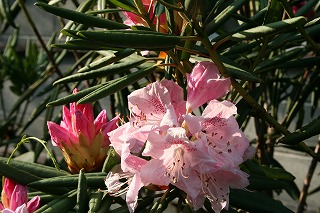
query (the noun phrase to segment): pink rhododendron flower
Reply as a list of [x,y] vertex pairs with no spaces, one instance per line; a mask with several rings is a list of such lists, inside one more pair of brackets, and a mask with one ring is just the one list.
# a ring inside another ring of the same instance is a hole
[[[232,102],[214,100],[225,95],[229,90],[231,80],[221,78],[215,65],[210,62],[198,62],[188,77],[187,101],[184,101],[183,90],[174,81],[164,80],[160,82],[155,82],[141,89],[132,92],[128,97],[129,105],[131,113],[130,122],[109,133],[111,144],[121,157],[121,165],[122,171],[135,177],[136,186],[127,192],[127,202],[131,213],[135,208],[139,189],[143,186],[155,185],[164,186],[171,184],[184,191],[187,195],[187,199],[194,209],[201,208],[206,198],[210,201],[213,209],[217,212],[228,208],[229,196],[228,198],[230,188],[245,188],[248,184],[248,175],[239,169],[239,165],[245,160],[253,156],[254,150],[240,129],[234,117],[237,112],[236,106]],[[191,114],[196,109],[208,101],[208,104],[201,115]],[[106,178],[106,184],[115,182],[113,177]],[[128,178],[130,189],[132,178]],[[112,184],[117,188],[120,184]]]
[[193,69],[191,74],[187,74],[188,87],[187,100],[187,108],[188,112],[191,112],[197,108],[210,100],[217,99],[225,95],[229,91],[231,83],[230,79],[222,78],[219,73],[217,66],[211,62],[203,61],[196,64]]
[[[149,13],[149,17],[152,21],[154,25],[157,25],[158,22],[160,25],[164,25],[166,22],[166,18],[164,13],[162,14],[158,17],[155,16],[155,13],[154,0],[142,0],[142,2],[146,11]],[[125,11],[125,12],[122,13],[126,16],[127,20],[124,21],[124,24],[131,26],[136,25],[148,26],[147,22],[141,17],[138,15],[134,13]]]
[[[107,115],[105,110],[101,111],[99,115],[94,120],[93,108],[91,104],[77,104],[74,102],[70,104],[69,110],[65,105],[63,108],[63,119],[60,125],[50,121],[47,123],[52,142],[54,146],[59,146],[68,165],[69,170],[73,173],[78,173],[83,168],[85,172],[91,172],[100,170],[107,155],[110,143],[107,133],[117,128],[118,116],[107,122]],[[75,88],[74,93],[78,92]]]
[[29,201],[28,200],[27,190],[26,186],[21,185],[12,180],[5,178],[4,182],[4,186],[1,195],[1,199],[2,203],[0,203],[0,208],[1,212],[6,213],[32,213],[38,209],[39,207],[40,201],[40,197],[36,196]]

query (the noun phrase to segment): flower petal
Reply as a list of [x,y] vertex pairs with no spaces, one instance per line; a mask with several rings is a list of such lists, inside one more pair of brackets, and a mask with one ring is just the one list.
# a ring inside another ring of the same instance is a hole
[[21,184],[16,184],[16,185],[13,192],[12,193],[10,201],[10,209],[15,210],[20,206],[27,203],[27,196],[28,198],[26,186],[20,185]]
[[99,114],[94,121],[95,130],[95,134],[99,134],[98,133],[101,129],[102,125],[107,123],[107,115],[106,110],[102,110]]
[[27,204],[28,213],[32,213],[38,209],[40,205],[40,197],[38,196],[36,196],[32,198]]
[[59,146],[61,149],[63,146],[63,144],[65,144],[69,146],[71,146],[72,142],[74,142],[78,140],[72,135],[70,135],[69,131],[53,122],[49,121],[48,120],[47,124],[49,132],[51,137],[52,143],[55,146]]
[[129,188],[126,195],[126,200],[130,213],[133,213],[136,207],[137,207],[137,203],[139,190],[143,187],[143,183],[141,181],[140,177],[140,173],[136,173],[133,177],[129,186]]
[[220,78],[219,71],[215,64],[211,62],[204,61],[202,62],[196,63],[192,71],[192,73],[187,75],[188,86],[187,101],[187,112],[191,112],[197,108],[210,100],[217,99],[225,95],[229,91],[231,83],[229,79]]

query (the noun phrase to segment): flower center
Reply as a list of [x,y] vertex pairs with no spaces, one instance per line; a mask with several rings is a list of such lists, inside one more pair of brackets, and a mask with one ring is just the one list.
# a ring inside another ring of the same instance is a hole
[[172,160],[171,160],[168,162],[167,171],[165,174],[167,176],[172,177],[172,179],[173,183],[177,183],[181,178],[188,178],[188,176],[189,175],[185,174],[185,168],[186,164],[183,159],[184,151],[181,147],[174,149],[173,157]]

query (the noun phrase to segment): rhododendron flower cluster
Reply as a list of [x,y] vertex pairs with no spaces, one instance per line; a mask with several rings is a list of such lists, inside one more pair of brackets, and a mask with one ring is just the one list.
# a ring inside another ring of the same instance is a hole
[[28,197],[27,190],[26,186],[21,185],[10,179],[6,178],[4,180],[4,186],[1,195],[1,199],[2,203],[0,203],[0,209],[2,213],[32,213],[38,209],[40,204],[40,197],[38,196],[33,197],[30,201],[28,201]]
[[[108,152],[110,143],[107,133],[117,128],[118,116],[108,122],[107,117],[106,110],[102,110],[98,116],[94,119],[94,114],[92,104],[77,104],[74,102],[70,104],[70,110],[65,105],[63,108],[63,119],[60,125],[50,121],[47,123],[52,142],[54,146],[58,146],[61,150],[69,169],[73,173],[78,173],[82,168],[86,172],[100,171]],[[72,93],[78,93],[77,88]]]
[[[194,67],[191,74],[187,75],[187,101],[184,100],[183,89],[173,81],[167,80],[152,83],[141,89],[132,92],[128,97],[129,105],[131,113],[130,122],[126,123],[108,134],[112,145],[121,157],[121,172],[111,172],[105,180],[110,195],[118,195],[127,192],[126,199],[130,211],[133,212],[137,204],[138,193],[141,187],[152,184],[162,186],[174,185],[186,193],[188,202],[196,209],[201,208],[206,198],[211,202],[212,208],[218,213],[224,208],[228,208],[229,188],[245,188],[248,184],[248,175],[238,167],[243,161],[252,156],[254,152],[244,134],[239,128],[234,116],[237,112],[236,106],[232,102],[216,100],[227,94],[230,87],[230,80],[221,77],[215,64],[211,62],[199,62]],[[207,103],[202,115],[195,115],[194,110]],[[128,186],[124,189],[120,179],[126,177]]]

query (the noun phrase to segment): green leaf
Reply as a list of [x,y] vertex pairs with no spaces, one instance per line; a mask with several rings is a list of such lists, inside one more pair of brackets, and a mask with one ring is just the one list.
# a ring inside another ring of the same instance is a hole
[[247,81],[258,82],[262,82],[263,80],[257,75],[253,73],[246,71],[238,66],[235,66],[231,64],[225,63],[224,64],[227,69],[229,74],[234,78]]
[[290,213],[294,212],[292,211],[286,207],[279,201],[277,201],[262,193],[258,192],[251,192],[243,190],[235,189],[231,189],[230,192],[230,204],[231,206],[235,206],[249,212],[270,213]]
[[273,179],[268,177],[257,175],[250,175],[249,180],[250,184],[248,187],[248,189],[257,190],[267,190],[282,189],[286,189],[288,186],[288,182],[280,180]]
[[208,25],[208,35],[209,35],[217,31],[219,28],[220,27],[227,22],[227,21],[231,16],[230,14],[236,13],[247,1],[248,3],[248,0],[233,0],[232,3],[227,6],[220,12],[218,14]]
[[90,93],[78,101],[78,104],[80,104],[97,101],[98,100],[102,98],[112,94],[128,86],[146,76],[154,71],[156,67],[152,66],[145,69],[140,70],[120,78],[116,79],[116,81],[110,84],[108,84]]
[[124,49],[117,52],[113,53],[112,54],[99,59],[85,66],[78,70],[78,73],[85,72],[101,68],[112,63],[116,62],[133,54],[136,50],[132,49]]
[[127,11],[134,12],[132,11],[137,11],[137,10],[134,6],[130,4],[126,4],[124,1],[120,0],[107,0],[116,6],[121,8]]
[[19,183],[23,185],[26,185],[32,182],[37,181],[43,179],[29,172],[19,169],[8,164],[6,162],[0,161],[0,174]]
[[73,10],[52,6],[42,2],[36,2],[35,5],[44,10],[57,16],[71,20],[75,22],[79,23],[93,27],[97,27],[109,29],[126,29],[130,28],[127,25],[117,22],[90,15],[85,14],[81,12],[78,12]]
[[274,69],[275,66],[280,65],[280,67],[283,63],[292,59],[295,59],[298,55],[306,53],[306,52],[304,49],[300,48],[295,48],[295,49],[281,53],[281,54],[273,56],[272,58],[267,59],[263,61],[256,67],[254,72],[256,73],[260,73],[270,69]]
[[261,37],[266,35],[271,36],[269,35],[274,35],[288,29],[293,28],[297,26],[303,26],[306,22],[306,18],[304,17],[295,17],[297,18],[287,19],[283,20],[264,25],[265,26],[260,26],[246,30],[234,34],[229,38],[236,41],[248,40],[257,39]]
[[68,41],[65,43],[53,44],[50,46],[57,48],[67,49],[72,50],[113,50],[117,51],[121,50],[121,49],[108,46],[103,43],[96,42],[79,39],[73,39]]
[[75,82],[97,78],[122,73],[143,63],[147,60],[145,59],[141,59],[143,60],[126,60],[122,62],[104,67],[99,69],[83,73],[77,73],[58,80],[59,81],[54,82],[54,85],[59,84],[67,83],[71,82]]
[[282,180],[288,181],[292,181],[296,178],[293,175],[282,168],[276,167],[271,167],[264,165],[259,165],[256,161],[252,160],[248,160],[243,163],[246,165],[250,172],[251,173],[258,175],[267,177],[271,179]]
[[78,178],[78,182],[77,197],[77,205],[76,203],[77,208],[77,212],[79,213],[86,212],[88,211],[87,206],[88,201],[87,198],[87,182],[86,177],[84,174],[83,170],[80,170]]
[[267,24],[274,22],[280,21],[282,18],[284,9],[279,0],[271,0],[269,1],[268,2],[268,10],[264,20],[264,23]]
[[[10,166],[15,168],[29,173],[33,175],[35,175],[41,178],[47,178],[61,176],[69,175],[69,173],[65,171],[61,170],[59,171],[52,167],[43,165],[41,164],[34,163],[30,163],[13,159],[11,159],[10,162]],[[6,163],[8,159],[3,157],[0,157],[0,163]]]
[[[28,185],[31,187],[37,187],[37,188],[50,186],[51,187],[70,187],[74,188],[78,187],[79,177],[78,175],[67,175],[69,176],[64,176],[49,178],[44,179],[36,181],[34,181]],[[86,184],[88,187],[92,187],[96,188],[103,187],[105,186],[104,182],[104,178],[105,178],[107,174],[105,173],[95,173],[89,174],[90,173],[86,174]]]
[[312,67],[320,64],[320,57],[314,57],[310,58],[304,58],[296,60],[290,61],[285,62],[274,65],[274,67],[279,68],[299,68]]
[[47,106],[47,107],[51,106],[55,106],[64,105],[69,103],[78,101],[80,99],[90,93],[103,86],[107,84],[109,84],[115,81],[114,79],[113,81],[109,81],[103,84],[99,84],[83,90],[81,90],[76,93],[65,96],[59,99],[48,103]]
[[173,48],[180,42],[180,38],[177,36],[170,35],[152,31],[142,30],[108,30],[104,31],[80,31],[76,34],[85,39],[88,39],[94,41],[98,41],[108,46],[118,48],[130,48],[146,50],[168,50]]
[[35,213],[49,213],[66,212],[69,210],[73,209],[76,204],[77,194],[77,190],[73,190],[69,192],[60,197],[57,198],[44,205],[34,212]]
[[[42,178],[31,173],[17,168],[0,161],[0,174],[19,183],[23,185],[27,185],[30,183],[38,181],[42,179]],[[34,189],[37,189],[41,191],[59,195],[67,192],[68,191],[66,188],[56,187],[46,187],[38,188],[34,187]]]
[[307,125],[296,131],[285,136],[281,138],[280,138],[278,142],[281,143],[292,145],[296,145],[303,141],[316,135],[320,134],[320,115],[317,119],[313,120]]
[[108,154],[103,166],[102,171],[102,172],[106,172],[106,173],[110,172],[110,171],[115,165],[120,164],[121,160],[119,155],[118,155],[114,149],[114,148],[111,147],[108,152]]

